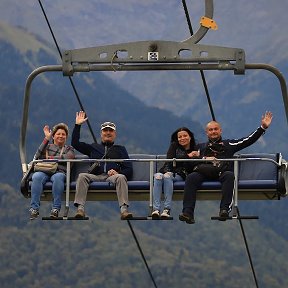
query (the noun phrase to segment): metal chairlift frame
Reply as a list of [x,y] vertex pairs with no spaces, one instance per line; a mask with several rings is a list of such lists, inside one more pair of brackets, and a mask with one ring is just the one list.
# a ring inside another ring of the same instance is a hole
[[[186,40],[179,42],[157,40],[126,43],[103,46],[70,50],[64,51],[62,58],[62,65],[55,65],[43,66],[36,69],[28,76],[26,82],[23,106],[23,114],[20,135],[19,150],[23,173],[27,173],[28,165],[26,158],[26,134],[31,88],[33,80],[40,74],[46,72],[62,72],[64,76],[70,77],[79,72],[106,71],[139,71],[172,70],[233,70],[235,75],[241,75],[245,74],[245,70],[252,69],[262,69],[272,72],[278,79],[280,84],[287,122],[288,120],[288,101],[286,81],[280,71],[273,66],[267,64],[259,63],[249,64],[245,63],[245,53],[243,49],[204,45],[197,44],[205,35],[210,27],[200,26],[199,30],[193,35]],[[213,15],[213,0],[205,0],[205,19],[212,19]]]
[[[197,44],[205,35],[211,27],[202,25],[195,34],[183,41],[179,42],[156,40],[126,43],[70,50],[64,51],[62,58],[62,65],[55,65],[43,66],[36,69],[28,76],[26,82],[23,106],[23,114],[20,135],[19,148],[23,174],[27,173],[28,165],[26,158],[26,135],[30,97],[31,88],[33,80],[40,74],[46,72],[62,72],[64,76],[70,77],[79,72],[106,71],[144,71],[167,70],[233,70],[235,75],[241,75],[245,74],[245,70],[252,69],[262,69],[272,72],[278,79],[280,84],[287,122],[288,120],[288,101],[286,81],[280,71],[273,66],[261,63],[245,64],[245,53],[243,49],[204,45]],[[213,0],[205,0],[205,19],[213,19]],[[237,197],[235,200],[237,206]]]
[[[273,66],[261,63],[255,63],[249,64],[245,63],[245,53],[243,49],[204,45],[196,44],[203,38],[211,27],[200,26],[197,32],[186,40],[179,42],[157,40],[126,43],[103,46],[70,50],[64,51],[62,58],[62,65],[54,65],[42,66],[34,70],[28,77],[26,82],[23,106],[23,114],[20,135],[19,147],[23,173],[27,172],[26,149],[26,136],[31,86],[35,77],[44,72],[62,72],[64,76],[72,76],[78,72],[107,71],[144,71],[167,70],[233,70],[235,75],[241,75],[245,74],[245,70],[256,69],[266,70],[273,73],[278,79],[280,84],[287,122],[288,120],[288,101],[286,81],[281,72]],[[209,19],[213,19],[213,0],[205,0],[205,17]]]
[[[64,76],[72,76],[78,72],[107,71],[145,71],[168,70],[197,70],[201,71],[208,70],[233,70],[235,75],[244,75],[246,70],[255,69],[266,70],[273,73],[278,79],[280,84],[287,122],[288,122],[288,104],[287,87],[285,79],[280,71],[273,66],[261,63],[246,64],[245,59],[245,53],[243,49],[237,48],[232,48],[197,44],[205,35],[211,27],[202,24],[196,33],[187,39],[181,42],[165,41],[160,40],[142,41],[87,48],[68,50],[64,51],[62,58],[62,65],[55,65],[43,66],[36,69],[29,75],[26,81],[23,106],[23,112],[20,135],[19,148],[23,174],[28,171],[28,164],[26,158],[26,135],[30,97],[31,88],[33,80],[40,74],[46,72],[62,72]],[[244,239],[255,281],[256,287],[258,287],[257,279],[255,274],[244,231],[242,227],[241,219],[238,207],[238,201],[237,184],[234,200],[234,210],[232,218],[239,219],[241,226]],[[205,13],[204,17],[212,22],[213,14],[213,0],[205,0]],[[69,202],[69,189],[66,193],[66,211],[68,216]],[[236,175],[238,170],[238,161],[234,161],[234,171]],[[257,219],[257,217],[251,216],[246,219]],[[70,161],[66,164],[70,169]]]

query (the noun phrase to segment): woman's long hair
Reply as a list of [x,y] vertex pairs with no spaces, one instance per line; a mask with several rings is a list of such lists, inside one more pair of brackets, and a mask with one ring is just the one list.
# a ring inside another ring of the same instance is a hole
[[186,127],[181,127],[176,130],[176,131],[172,133],[171,138],[171,143],[175,142],[175,143],[179,144],[178,139],[178,132],[185,131],[188,133],[191,138],[190,143],[190,148],[192,149],[194,148],[196,144],[193,132],[192,132]]

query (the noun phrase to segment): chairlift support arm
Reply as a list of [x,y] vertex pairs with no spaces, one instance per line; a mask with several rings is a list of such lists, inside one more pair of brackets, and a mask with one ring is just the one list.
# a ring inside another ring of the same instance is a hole
[[244,74],[245,70],[245,53],[243,49],[203,45],[196,45],[205,35],[209,29],[213,29],[214,26],[206,23],[213,23],[217,26],[212,18],[214,9],[213,4],[213,0],[205,0],[205,15],[201,17],[200,26],[197,32],[182,42],[165,41],[157,40],[133,42],[94,47],[69,50],[64,51],[62,58],[63,64],[63,75],[72,77],[75,72],[92,71],[118,71],[153,70],[191,70],[190,64],[195,64],[212,63],[224,66],[228,65],[229,60],[235,62],[234,69],[234,74]]
[[[29,107],[30,93],[32,82],[36,76],[44,72],[53,72],[62,71],[64,76],[72,76],[77,72],[104,71],[120,71],[187,70],[233,70],[235,74],[245,74],[245,69],[264,69],[274,73],[277,77],[280,83],[287,121],[288,121],[288,101],[286,81],[281,72],[271,65],[263,64],[245,64],[245,53],[243,49],[204,45],[197,44],[205,35],[211,27],[201,24],[197,32],[187,39],[181,42],[165,41],[156,40],[150,41],[143,41],[102,46],[70,50],[64,51],[62,58],[62,65],[57,65],[43,66],[36,69],[29,75],[26,82],[23,106],[23,112],[19,145],[21,163],[23,172],[27,172],[26,150],[25,146]],[[213,0],[205,0],[205,13],[204,17],[212,20],[213,16]],[[125,57],[121,57],[123,53]]]
[[[28,76],[26,82],[23,105],[23,112],[19,143],[20,157],[22,165],[22,170],[24,174],[27,170],[26,151],[26,132],[27,128],[29,107],[31,86],[33,81],[36,77],[38,75],[44,72],[63,72],[64,68],[62,65],[51,65],[49,66],[43,66],[36,69]],[[166,70],[169,68],[172,70],[233,70],[235,69],[234,65],[230,63],[222,64],[223,63],[215,64],[208,63],[204,64],[200,63],[186,64],[168,64],[164,63],[155,65],[155,61],[154,64],[151,64],[154,69],[149,70]],[[259,69],[266,70],[271,72],[278,78],[281,88],[282,96],[286,115],[287,123],[288,121],[288,103],[287,88],[285,79],[282,74],[278,69],[273,66],[266,64],[259,64],[245,64],[244,69]],[[92,70],[82,66],[77,67],[77,72],[103,71],[103,69]],[[141,70],[141,65],[136,66],[128,66],[133,70],[137,71]],[[97,66],[97,68],[101,68],[102,66]]]
[[[64,51],[62,59],[64,76],[73,76],[74,72],[93,71],[114,71],[157,70],[199,70],[203,67],[208,70],[215,65],[219,70],[223,67],[224,71],[228,65],[230,71],[233,66],[234,74],[244,74],[245,70],[245,53],[243,49],[214,46],[195,44],[191,41],[193,36],[184,42],[160,41],[146,41],[126,43],[96,47],[68,50]],[[120,54],[125,54],[122,58]]]

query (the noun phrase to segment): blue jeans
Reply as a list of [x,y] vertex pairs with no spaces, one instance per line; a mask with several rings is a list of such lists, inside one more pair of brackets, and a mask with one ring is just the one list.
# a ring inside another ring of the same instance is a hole
[[173,183],[177,181],[183,181],[183,179],[180,175],[176,174],[175,173],[175,178],[172,172],[166,172],[165,174],[159,173],[155,173],[154,176],[153,197],[153,209],[156,210],[160,210],[161,202],[161,195],[163,190],[164,196],[164,209],[171,209],[172,198],[173,192]]
[[32,176],[31,197],[31,202],[30,207],[34,209],[39,210],[40,205],[40,201],[41,195],[43,191],[43,187],[46,182],[50,180],[52,182],[52,186],[53,204],[52,209],[56,209],[60,210],[61,208],[62,194],[64,191],[64,186],[66,178],[66,174],[59,172],[57,172],[51,176],[43,172],[35,172]]

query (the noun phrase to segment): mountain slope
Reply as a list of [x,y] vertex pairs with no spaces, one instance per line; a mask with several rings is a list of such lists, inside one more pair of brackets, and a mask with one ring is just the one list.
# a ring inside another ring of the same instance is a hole
[[[27,221],[27,212],[23,210],[24,200],[17,191],[7,185],[0,185],[1,206],[9,203],[8,207],[0,210],[1,224],[0,275],[1,287],[33,287],[37,285],[45,288],[53,285],[57,287],[132,287],[153,287],[152,283],[126,221],[119,221],[117,204],[88,203],[89,221]],[[180,211],[180,203],[174,203],[173,214],[175,221],[130,221],[158,287],[191,287],[191,283],[197,287],[228,287],[233,288],[254,287],[254,282],[239,225],[236,221],[219,222],[210,220],[210,216],[217,212],[217,203],[207,202],[197,204],[196,225],[185,225],[177,220],[177,211]],[[288,252],[288,242],[267,227],[263,226],[262,221],[244,220],[245,232],[259,286],[265,288],[287,287],[288,281],[286,275],[286,256]],[[147,205],[132,203],[134,213],[145,215]],[[49,204],[42,203],[41,214],[46,216],[49,211]]]

